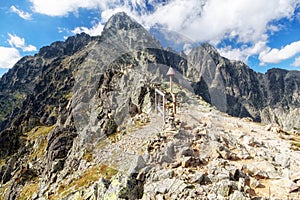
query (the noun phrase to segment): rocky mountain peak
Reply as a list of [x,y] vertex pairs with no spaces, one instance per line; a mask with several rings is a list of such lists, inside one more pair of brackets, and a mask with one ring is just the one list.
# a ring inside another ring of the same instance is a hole
[[215,47],[208,43],[205,43],[201,44],[201,47],[210,54],[213,55],[220,56],[219,52],[217,50]]
[[146,49],[162,49],[161,44],[142,26],[124,12],[119,12],[121,13],[117,13],[110,18],[104,28],[102,33],[100,37],[99,44],[101,49],[106,49],[105,57],[107,57],[107,53],[109,58],[109,62],[117,58],[121,55],[139,50]]
[[[150,38],[150,35],[146,29],[137,22],[126,14],[125,12],[120,12],[115,14],[114,14],[108,21],[105,26],[101,35],[101,37],[105,40],[110,40],[113,38],[123,37],[123,38],[128,37],[133,38],[131,37],[136,36],[141,40],[143,39],[142,36],[145,38]],[[156,40],[153,37],[152,40]],[[121,39],[123,39],[122,38],[118,38]]]
[[115,14],[108,20],[108,21],[105,26],[103,30],[104,32],[110,29],[119,30],[129,30],[135,28],[143,28],[142,26],[133,19],[130,17],[124,12],[120,12]]

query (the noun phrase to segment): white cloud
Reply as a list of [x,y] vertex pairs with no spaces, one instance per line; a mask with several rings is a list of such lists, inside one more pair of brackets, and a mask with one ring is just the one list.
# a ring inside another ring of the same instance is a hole
[[30,20],[32,19],[32,15],[30,13],[22,11],[23,10],[20,10],[14,6],[11,6],[10,9],[12,12],[18,14],[19,16],[20,17],[26,20]]
[[241,1],[233,0],[174,0],[164,6],[160,6],[153,14],[147,15],[145,21],[146,23],[155,24],[157,23],[162,24],[170,29],[181,33],[197,41],[203,41],[220,40],[227,37],[232,38],[237,36],[240,42],[255,42],[262,39],[261,36],[265,34],[268,29],[268,25],[271,21],[285,17],[290,17],[293,13],[294,9],[296,5],[296,1],[289,1],[275,0],[271,1],[267,0],[245,0]]
[[98,8],[103,6],[106,5],[100,1],[102,0],[88,0],[90,1],[84,0],[71,0],[73,1],[67,0],[61,0],[57,1],[49,0],[29,0],[32,4],[33,11],[43,14],[51,16],[65,16],[72,12],[77,12],[79,8],[90,9]]
[[21,57],[18,50],[14,48],[11,48],[0,46],[0,68],[9,68],[13,67],[13,66]]
[[267,63],[278,63],[285,60],[289,59],[296,55],[296,54],[300,52],[300,41],[297,41],[287,45],[280,49],[274,48],[273,49],[269,48],[259,54],[259,60],[261,61],[261,65],[263,65]]
[[37,51],[37,48],[35,46],[31,45],[27,45],[25,44],[25,40],[24,38],[20,38],[20,37],[14,34],[10,34],[9,32],[9,37],[8,41],[12,48],[13,47],[22,49],[22,51],[26,52],[30,52]]
[[[62,0],[58,1],[48,0],[29,0],[32,4],[32,10],[35,12],[51,16],[65,16],[71,13],[77,13],[79,8],[86,9],[97,9],[103,11],[118,9],[122,8],[126,8],[126,10],[130,12],[134,13],[142,12],[147,12],[147,6],[145,0],[88,0],[90,1],[84,0]],[[148,4],[158,5],[159,3],[149,0]]]
[[25,52],[32,52],[37,51],[37,48],[35,46],[31,45],[27,45],[27,46],[22,47],[22,50]]
[[91,28],[90,29],[86,27],[76,27],[72,32],[72,33],[77,34],[84,32],[92,36],[95,36],[100,35],[104,27],[104,24],[103,26],[100,22],[99,24],[97,24]]
[[300,57],[299,57],[295,58],[295,59],[291,66],[298,67],[300,67]]
[[249,46],[243,46],[240,48],[233,48],[230,46],[229,46],[219,49],[220,54],[225,57],[234,60],[239,60],[247,63],[249,57],[253,55],[256,55],[265,50],[268,48],[265,41],[259,41],[254,44],[255,45]]
[[67,0],[56,1],[50,0],[30,0],[34,11],[51,16],[64,16],[71,12],[77,12],[79,8],[90,9],[97,9],[101,11],[101,23],[106,22],[111,15],[120,11],[126,11],[130,16],[135,17],[137,21],[142,22],[144,26],[149,27],[158,24],[173,31],[178,32],[196,41],[211,41],[218,42],[225,38],[230,38],[237,37],[240,42],[250,42],[254,43],[263,39],[267,41],[266,31],[278,31],[280,29],[274,25],[269,25],[270,22],[286,17],[288,18],[292,16],[298,0],[282,1],[284,0],[245,0],[241,1],[235,0],[174,0],[164,4],[163,1],[148,1],[148,5],[151,4],[155,11],[147,11],[146,0],[126,0],[122,1],[118,0],[75,0],[71,1]]
[[[276,53],[276,49],[272,50],[267,47],[267,43],[270,35],[283,29],[284,27],[275,21],[285,18],[290,19],[294,14],[295,9],[299,4],[299,0],[244,0],[242,1],[236,0],[173,0],[168,2],[160,0],[122,0],[72,0],[74,1],[64,0],[57,1],[49,0],[31,0],[33,11],[51,16],[65,16],[71,13],[77,13],[79,8],[86,9],[96,9],[100,11],[100,22],[91,28],[83,27],[77,27],[71,32],[76,33],[85,32],[92,35],[99,35],[103,28],[103,24],[116,12],[124,11],[146,27],[158,26],[178,33],[196,42],[208,42],[217,45],[224,39],[231,39],[235,38],[238,43],[247,45],[239,48],[234,48],[230,46],[221,49],[221,54],[233,59],[239,59],[246,61],[251,55],[259,55],[263,62],[279,62],[287,58],[283,56],[276,59],[271,55]],[[154,9],[150,11],[147,8],[147,4]]]

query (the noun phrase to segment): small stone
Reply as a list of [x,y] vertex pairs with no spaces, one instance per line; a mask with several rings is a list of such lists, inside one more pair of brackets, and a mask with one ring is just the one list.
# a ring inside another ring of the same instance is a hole
[[175,162],[170,164],[169,163],[169,168],[176,168],[180,166],[182,164],[179,162]]
[[223,197],[228,197],[230,193],[231,189],[231,185],[230,182],[224,181],[223,182],[222,180],[221,185],[219,185],[219,187],[217,191],[217,194]]
[[162,194],[166,194],[168,191],[168,187],[170,187],[166,185],[164,186],[156,187],[156,193]]
[[272,124],[268,124],[265,128],[266,131],[270,131],[272,126]]
[[250,177],[250,187],[254,189],[257,188],[260,184],[260,183],[257,179]]
[[214,200],[217,199],[217,195],[213,193],[209,194],[208,194],[207,198],[210,200]]
[[[279,165],[285,168],[289,168],[290,164],[290,160],[289,155],[287,155],[283,153],[279,154],[274,157],[275,162]],[[300,174],[299,177],[300,179]]]
[[233,200],[247,200],[247,199],[243,194],[242,192],[235,190],[237,191],[233,191],[235,192],[229,196],[231,197],[228,199]]
[[196,183],[201,184],[201,183],[204,179],[205,178],[205,174],[203,173],[199,173],[201,174],[197,174],[192,177],[190,181],[192,183]]
[[157,194],[155,197],[156,200],[164,200],[164,198],[163,194]]
[[246,172],[251,176],[256,176],[262,178],[280,178],[280,177],[274,166],[270,163],[266,161],[257,161],[259,162],[255,162],[248,164],[247,164],[246,168]]
[[282,130],[278,124],[270,124],[266,126],[265,130],[270,131],[275,133],[279,133],[283,131]]
[[257,143],[253,137],[248,135],[245,135],[243,138],[244,145],[245,144],[249,146],[253,147],[257,146]]
[[165,170],[164,168],[163,170],[161,170],[157,172],[157,176],[158,176],[160,180],[171,178],[174,176],[174,171],[169,169]]
[[229,180],[230,179],[230,175],[229,172],[227,173],[218,173],[217,176],[218,180]]
[[185,156],[194,156],[194,151],[190,148],[188,147],[184,147],[186,148],[181,149],[178,154],[179,154],[180,157]]
[[131,162],[130,169],[129,167],[128,173],[130,174],[140,172],[138,171],[146,166],[146,162],[144,160],[142,156],[135,156],[133,160]]
[[295,183],[292,181],[288,179],[281,179],[273,181],[274,184],[280,186],[280,187],[284,187],[287,193],[290,193],[295,191],[299,189],[299,186]]
[[181,166],[187,168],[185,167],[189,167],[190,166],[192,161],[192,157],[186,157],[182,158],[181,162]]
[[282,170],[282,177],[288,179],[290,179],[290,169],[286,168]]
[[241,149],[237,154],[237,156],[236,154],[237,158],[242,159],[250,159],[251,157],[250,153],[245,149]]
[[245,183],[245,178],[239,178],[239,180],[237,186],[239,191],[244,191]]
[[292,181],[295,182],[299,180],[300,180],[300,173],[299,172],[297,173],[292,175],[291,178]]

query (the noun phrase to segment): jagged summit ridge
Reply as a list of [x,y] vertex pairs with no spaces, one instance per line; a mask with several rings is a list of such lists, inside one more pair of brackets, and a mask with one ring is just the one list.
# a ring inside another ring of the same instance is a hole
[[109,19],[104,27],[103,31],[105,32],[106,31],[110,29],[120,30],[124,30],[137,29],[143,28],[142,26],[130,17],[124,12],[119,12],[114,15]]
[[124,53],[142,49],[152,48],[161,49],[163,48],[159,42],[142,26],[140,24],[130,17],[124,12],[121,12],[114,15],[109,19],[102,32],[100,44],[109,43],[110,47],[114,48],[122,53]]
[[71,55],[75,53],[83,48],[89,43],[92,38],[88,34],[84,33],[80,33],[82,34],[76,34],[75,36],[71,36],[67,38],[65,42],[60,41],[52,43],[50,46],[42,47],[39,52],[38,55],[42,57],[47,58],[62,56]]

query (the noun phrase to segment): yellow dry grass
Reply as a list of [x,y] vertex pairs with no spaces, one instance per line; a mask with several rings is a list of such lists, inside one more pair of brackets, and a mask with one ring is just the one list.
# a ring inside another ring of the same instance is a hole
[[38,188],[38,183],[32,182],[34,183],[27,184],[24,186],[18,198],[18,200],[28,200],[33,199],[31,198],[34,193],[37,192]]

